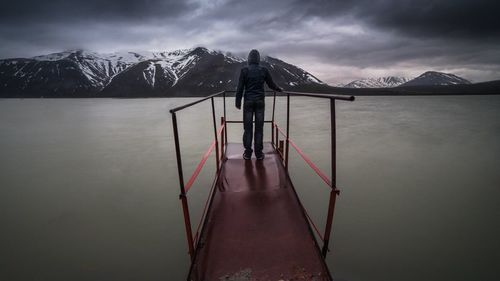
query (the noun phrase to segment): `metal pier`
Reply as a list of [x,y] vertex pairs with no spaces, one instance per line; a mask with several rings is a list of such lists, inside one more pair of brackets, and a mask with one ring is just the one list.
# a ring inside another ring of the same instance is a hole
[[[255,159],[247,160],[242,159],[243,145],[236,143],[227,143],[227,124],[243,122],[226,119],[226,94],[231,91],[223,91],[171,110],[180,188],[180,199],[183,210],[188,247],[191,263],[187,280],[333,280],[324,260],[329,249],[336,198],[339,194],[335,181],[336,176],[335,121],[335,100],[353,101],[355,97],[293,92],[285,92],[287,103],[286,129],[282,130],[275,122],[276,95],[273,91],[272,120],[264,121],[271,124],[271,142],[265,143],[264,147],[265,159],[260,161]],[[331,151],[332,169],[330,178],[325,175],[289,137],[290,125],[290,96],[304,96],[330,100],[331,122]],[[183,109],[209,100],[211,101],[214,132],[214,140],[186,183],[184,179],[176,114]],[[293,147],[330,189],[326,223],[322,233],[311,219],[302,205],[288,173],[289,147]],[[190,217],[187,194],[208,159],[215,149],[216,173],[201,218],[194,232]],[[223,112],[218,125],[213,98],[218,96],[223,96]],[[314,233],[323,243],[319,245]]]

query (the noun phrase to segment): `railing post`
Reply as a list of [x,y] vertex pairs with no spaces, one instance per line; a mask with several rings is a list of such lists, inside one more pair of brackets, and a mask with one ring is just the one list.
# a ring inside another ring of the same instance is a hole
[[335,207],[336,197],[339,193],[336,187],[336,123],[335,114],[336,116],[335,107],[335,99],[331,98],[330,101],[331,125],[331,180],[332,188],[330,193],[328,213],[327,218],[324,236],[324,241],[322,253],[325,258],[326,256],[328,249],[333,220]]
[[225,151],[225,140],[224,135],[226,131],[225,117],[223,115],[221,118],[221,126],[224,126],[222,130],[221,137],[221,161],[224,161]]
[[275,147],[278,148],[279,140],[279,130],[277,125],[275,123]]
[[286,149],[285,156],[285,167],[288,172],[289,151],[289,134],[290,116],[290,95],[291,94],[287,93],[287,115],[286,120],[286,144],[285,151]]
[[275,133],[274,124],[274,120],[272,120],[271,125],[271,143],[274,148],[275,146],[275,142],[274,131]]
[[[224,91],[223,94],[223,107],[224,123],[224,134],[225,142],[227,145],[227,126],[226,122],[227,118],[226,115],[226,91]],[[222,139],[222,136],[221,137]]]
[[179,140],[176,115],[175,112],[172,112],[172,121],[173,127],[176,156],[177,161],[178,173],[180,188],[180,198],[182,205],[186,232],[187,242],[188,242],[189,254],[192,260],[194,257],[194,245],[191,225],[190,218],[189,210],[186,193],[184,186],[183,174]]
[[273,94],[273,101],[272,114],[271,131],[271,142],[274,147],[275,144],[274,140],[274,136],[275,114],[275,109],[276,95],[276,91],[274,91]]
[[277,150],[278,147],[279,135],[278,129],[278,125],[274,124],[274,146]]
[[216,156],[216,170],[218,173],[219,169],[219,159],[220,161],[219,149],[218,140],[216,120],[215,113],[214,99],[212,96],[211,100],[212,110],[213,123],[214,129],[215,142]]

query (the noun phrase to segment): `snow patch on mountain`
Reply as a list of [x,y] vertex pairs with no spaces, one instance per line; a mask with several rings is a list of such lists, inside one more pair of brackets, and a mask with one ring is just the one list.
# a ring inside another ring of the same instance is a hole
[[177,83],[179,79],[176,72],[172,70],[172,62],[170,61],[160,60],[155,62],[155,64],[160,66],[163,70],[164,74],[164,78],[167,80],[172,80],[172,86],[175,86]]
[[143,76],[144,78],[151,87],[154,88],[155,84],[156,66],[153,62],[150,62],[148,66],[143,72]]
[[306,74],[306,76],[307,80],[313,83],[326,84],[311,74],[306,72],[303,70]]
[[406,77],[390,76],[386,76],[388,77],[371,78],[356,80],[341,86],[347,88],[387,88],[396,87],[411,80],[411,79]]
[[245,59],[241,57],[236,56],[230,53],[226,53],[224,54],[226,62],[233,63],[238,63],[245,62]]
[[171,67],[179,78],[180,79],[188,72],[190,68],[195,66],[198,60],[200,59],[199,56],[193,55],[188,55],[190,56],[185,56],[180,58],[180,59],[173,63]]

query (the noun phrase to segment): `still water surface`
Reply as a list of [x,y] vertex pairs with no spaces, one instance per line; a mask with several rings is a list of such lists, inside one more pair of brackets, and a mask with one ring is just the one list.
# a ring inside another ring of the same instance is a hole
[[[169,108],[188,102],[194,99],[46,99],[18,100],[0,100],[0,280],[184,280],[189,265],[178,193],[178,185]],[[338,185],[341,190],[335,215],[332,250],[327,261],[335,278],[348,281],[395,280],[500,280],[500,96],[459,97],[360,97],[353,103],[337,102]],[[330,171],[329,104],[319,100],[292,97],[291,138],[325,171]],[[213,136],[209,102],[180,112],[179,117],[185,179],[190,175]],[[290,158],[292,179],[306,208],[323,228],[329,190],[293,151]],[[214,172],[213,157],[190,192],[190,204],[195,225]],[[241,142],[241,125],[229,125],[229,140]],[[285,101],[279,98],[277,106],[278,122],[284,126]],[[233,109],[234,99],[227,99],[230,119],[240,119],[242,113]],[[267,100],[267,115],[271,112],[271,100]],[[265,138],[270,138],[270,128],[266,127]]]

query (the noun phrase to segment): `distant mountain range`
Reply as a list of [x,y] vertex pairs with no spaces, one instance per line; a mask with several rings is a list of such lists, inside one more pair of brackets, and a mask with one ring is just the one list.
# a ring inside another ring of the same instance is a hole
[[465,79],[460,77],[453,74],[439,72],[433,71],[428,71],[415,78],[402,77],[392,76],[376,78],[370,78],[366,79],[356,80],[344,85],[338,85],[345,88],[387,88],[411,86],[425,86],[448,85],[456,85],[471,84],[471,82]]
[[[38,97],[172,97],[181,96],[202,96],[219,91],[236,88],[240,69],[247,64],[244,58],[220,51],[216,51],[201,47],[167,52],[124,52],[104,54],[79,50],[74,50],[29,58],[0,59],[0,98],[11,97],[21,98]],[[393,76],[359,80],[334,87],[326,84],[305,70],[276,58],[265,56],[260,63],[269,69],[276,83],[287,90],[356,95],[387,95],[410,94],[499,93],[500,81],[472,84],[468,81],[455,75],[431,71],[425,73],[413,79]]]
[[[178,50],[170,52],[128,52],[105,54],[76,50],[29,58],[5,59],[0,61],[0,97],[157,97],[180,96],[200,96],[227,89],[235,89],[240,69],[246,64],[245,59],[234,55],[201,47],[190,49]],[[269,69],[276,83],[280,85],[289,87],[313,85],[320,86],[327,86],[323,82],[305,70],[275,58],[267,56],[262,59],[261,64]]]

